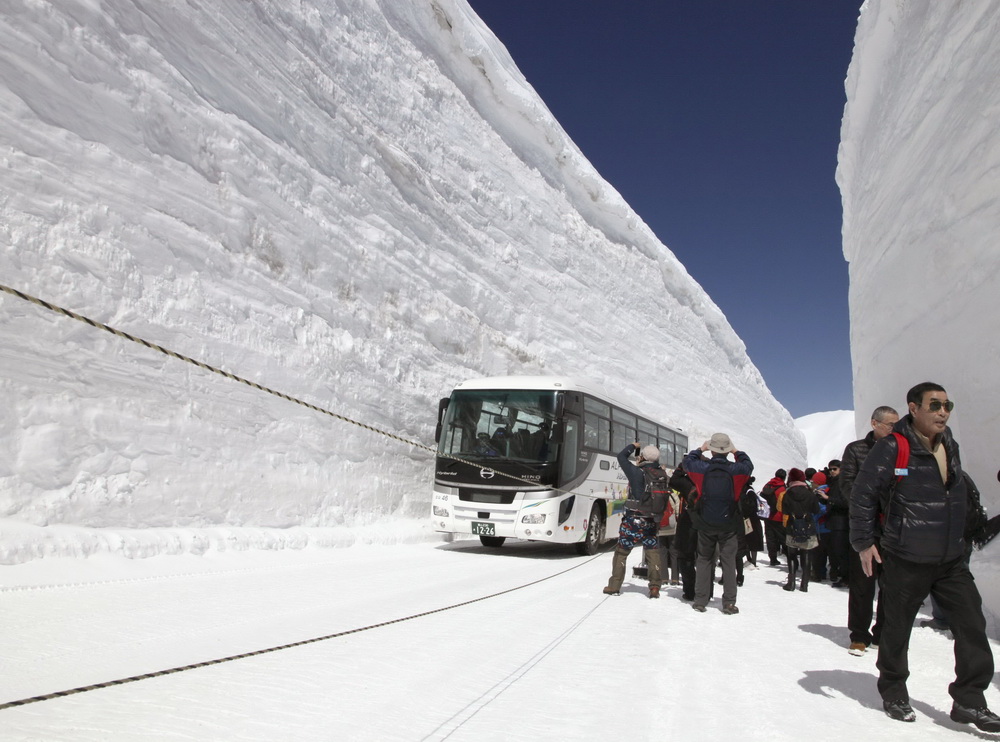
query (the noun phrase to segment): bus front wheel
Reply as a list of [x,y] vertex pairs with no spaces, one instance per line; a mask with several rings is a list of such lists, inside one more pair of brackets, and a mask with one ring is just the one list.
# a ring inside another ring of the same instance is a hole
[[593,507],[589,518],[585,540],[576,544],[577,551],[582,555],[593,555],[597,553],[605,538],[605,524],[602,514],[600,504],[595,503]]
[[480,535],[480,541],[484,547],[499,548],[504,544],[506,537],[486,536]]

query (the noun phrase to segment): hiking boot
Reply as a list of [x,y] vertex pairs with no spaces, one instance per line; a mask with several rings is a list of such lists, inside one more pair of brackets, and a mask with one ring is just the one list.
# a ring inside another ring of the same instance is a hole
[[909,704],[907,700],[896,700],[892,701],[884,701],[883,706],[885,713],[891,718],[895,720],[907,722],[914,722],[916,719],[915,713]]
[[865,644],[860,642],[852,642],[849,647],[849,654],[856,656],[863,656],[865,653],[867,648]]
[[695,603],[693,603],[692,606],[693,609],[701,613],[705,613],[707,609],[706,610],[706,606]]
[[660,596],[660,586],[655,584],[649,586],[649,599],[658,599]]
[[739,613],[739,609],[734,602],[726,605],[722,608],[722,612],[727,615],[734,615]]
[[969,708],[962,706],[954,702],[950,714],[950,718],[954,721],[965,724],[973,724],[981,730],[988,732],[1000,732],[1000,718],[985,706],[974,708]]
[[603,593],[607,595],[620,595],[620,589],[612,586],[607,586],[603,588]]
[[849,589],[849,582],[842,580],[838,580],[832,583],[831,582],[831,587],[845,589]]
[[685,601],[692,602],[694,601],[695,597],[693,594],[681,594],[681,599]]

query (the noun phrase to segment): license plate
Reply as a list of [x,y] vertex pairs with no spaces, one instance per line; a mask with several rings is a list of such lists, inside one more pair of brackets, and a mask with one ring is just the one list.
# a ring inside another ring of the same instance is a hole
[[472,534],[484,536],[495,536],[495,527],[493,523],[485,522],[474,522],[472,524]]

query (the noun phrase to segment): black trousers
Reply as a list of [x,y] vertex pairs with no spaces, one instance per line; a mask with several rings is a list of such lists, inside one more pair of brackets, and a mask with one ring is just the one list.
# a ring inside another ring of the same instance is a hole
[[844,582],[849,582],[849,558],[851,550],[848,530],[834,530],[830,532],[829,553],[830,578],[840,580]]
[[[851,643],[862,643],[866,645],[879,644],[884,620],[882,593],[879,589],[881,583],[882,567],[878,562],[873,562],[874,574],[870,577],[864,574],[859,554],[851,548],[849,555],[849,577],[848,622]],[[876,596],[878,590],[877,608],[873,612]],[[876,620],[872,626],[873,613]]]
[[827,567],[830,538],[830,532],[826,532],[817,534],[818,544],[816,548],[812,550],[809,559],[812,579],[818,582],[826,579],[828,574]]
[[694,559],[678,556],[678,565],[681,578],[683,596],[689,600],[693,600],[695,595],[696,568]]
[[948,616],[954,638],[956,680],[949,685],[949,693],[957,704],[974,708],[986,705],[984,692],[993,678],[994,662],[986,631],[981,598],[964,556],[944,564],[924,564],[911,562],[883,552],[883,591],[885,595],[885,623],[880,640],[877,667],[879,671],[878,689],[884,701],[909,700],[906,684],[909,675],[908,650],[913,623],[921,604],[928,595],[932,595]]
[[773,562],[777,560],[778,553],[783,550],[785,539],[785,526],[780,522],[767,519],[764,523],[767,550],[770,561]]

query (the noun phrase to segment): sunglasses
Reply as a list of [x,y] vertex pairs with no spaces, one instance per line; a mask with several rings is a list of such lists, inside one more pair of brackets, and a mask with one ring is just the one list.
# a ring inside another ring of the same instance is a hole
[[938,412],[943,408],[949,413],[953,410],[955,405],[953,401],[949,400],[943,401],[937,399],[929,400],[927,408],[931,412]]

